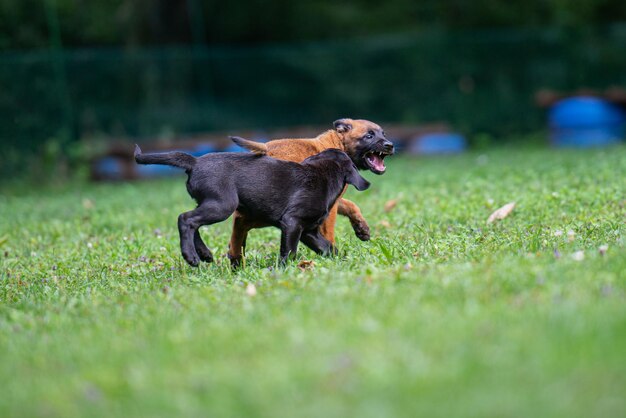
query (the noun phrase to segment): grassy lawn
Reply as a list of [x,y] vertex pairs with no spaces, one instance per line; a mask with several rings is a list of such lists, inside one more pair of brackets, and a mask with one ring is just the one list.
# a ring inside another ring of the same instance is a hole
[[[340,258],[322,259],[301,246],[299,258],[314,261],[313,270],[300,271],[295,262],[283,270],[275,268],[279,233],[272,229],[256,230],[250,235],[246,270],[232,274],[225,255],[231,222],[202,229],[205,240],[218,257],[217,263],[196,269],[186,266],[179,252],[176,215],[193,207],[182,178],[124,184],[83,185],[43,190],[7,189],[0,196],[0,416],[87,417],[137,416],[394,417],[400,416],[545,417],[614,417],[626,415],[626,146],[601,150],[560,152],[544,149],[501,149],[442,158],[391,158],[385,176],[368,176],[374,185],[366,192],[349,191],[349,197],[358,203],[373,229],[371,242],[358,242],[345,218],[338,219]],[[513,214],[498,223],[485,224],[490,212],[510,201],[518,202]],[[396,207],[386,213],[385,202],[398,198]]]

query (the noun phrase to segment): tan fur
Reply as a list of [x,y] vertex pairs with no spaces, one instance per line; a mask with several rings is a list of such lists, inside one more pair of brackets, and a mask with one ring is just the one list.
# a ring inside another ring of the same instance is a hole
[[232,136],[229,138],[235,143],[241,147],[247,149],[252,152],[257,154],[264,155],[268,152],[267,146],[263,143],[252,141],[240,137]]

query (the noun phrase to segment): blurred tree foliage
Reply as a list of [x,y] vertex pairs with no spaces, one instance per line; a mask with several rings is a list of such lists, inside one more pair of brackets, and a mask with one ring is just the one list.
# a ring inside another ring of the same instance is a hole
[[469,28],[539,26],[578,27],[626,20],[626,0],[527,0],[520,2],[497,0],[344,0],[340,2],[321,0],[300,1],[286,0],[248,0],[226,1],[202,0],[0,0],[0,50],[39,48],[49,45],[49,27],[46,17],[46,5],[57,11],[64,45],[72,47],[91,46],[141,46],[194,43],[223,44],[241,44],[341,38],[434,28],[465,29]]

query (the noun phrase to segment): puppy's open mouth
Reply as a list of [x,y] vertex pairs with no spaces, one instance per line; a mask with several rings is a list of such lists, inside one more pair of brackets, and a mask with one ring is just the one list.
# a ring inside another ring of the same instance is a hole
[[368,152],[365,156],[365,160],[370,170],[376,174],[381,174],[385,172],[386,168],[384,162],[384,158],[391,154],[383,152],[374,151]]

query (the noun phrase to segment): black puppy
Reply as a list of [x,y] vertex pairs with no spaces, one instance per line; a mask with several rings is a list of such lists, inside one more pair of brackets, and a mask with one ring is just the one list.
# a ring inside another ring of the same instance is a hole
[[223,221],[236,210],[248,217],[281,229],[280,257],[283,264],[290,255],[295,256],[299,240],[318,254],[329,254],[335,251],[332,244],[320,234],[318,228],[328,215],[329,211],[347,184],[353,184],[357,190],[366,190],[370,184],[358,172],[353,162],[344,152],[337,149],[328,149],[306,159],[300,164],[253,154],[231,153],[219,153],[207,154],[198,158],[182,152],[143,154],[136,144],[134,155],[138,164],[158,164],[174,166],[185,169],[188,176],[187,189],[198,205],[196,209],[181,214],[178,219],[182,255],[190,265],[197,266],[200,261],[213,262],[213,255],[202,240],[198,231],[199,227]]

